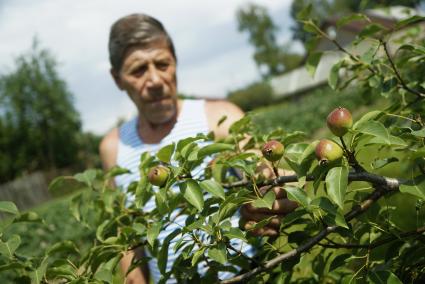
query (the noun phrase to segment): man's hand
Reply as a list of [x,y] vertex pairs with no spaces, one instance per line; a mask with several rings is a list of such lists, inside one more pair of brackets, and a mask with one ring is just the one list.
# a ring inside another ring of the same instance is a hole
[[[149,277],[147,269],[143,269],[143,271],[140,267],[136,267],[138,268],[133,269],[125,278],[124,284],[145,284],[149,283]],[[135,254],[133,251],[129,251],[121,260],[120,262],[120,266],[124,274],[126,273],[128,269],[131,265],[132,260]],[[136,254],[139,258],[144,253],[139,248],[137,251],[136,249]]]
[[[295,202],[287,199],[287,195],[285,190],[281,187],[276,187],[266,186],[259,189],[263,195],[270,190],[274,191],[276,198],[272,206],[272,209],[262,208],[256,208],[251,204],[247,204],[241,207],[241,213],[242,217],[241,220],[241,227],[256,236],[276,236],[279,234],[279,230],[281,219],[287,214],[295,210],[299,205]],[[251,230],[254,225],[259,222],[270,217],[273,217],[267,225],[261,228]]]
[[[297,203],[288,199],[286,191],[280,186],[273,187],[269,186],[265,186],[259,189],[262,195],[266,194],[269,190],[273,190],[276,196],[276,199],[272,205],[272,209],[262,208],[256,208],[251,204],[247,204],[241,207],[241,214],[240,227],[245,230],[256,236],[278,236],[280,224],[283,217],[294,210],[298,207]],[[257,167],[256,171],[260,177],[269,180],[276,177],[272,168],[268,162],[262,162]],[[273,217],[267,225],[261,228],[251,230],[256,223],[271,217]],[[293,172],[282,170],[284,169],[278,169],[279,175],[283,176],[284,175],[292,174]]]

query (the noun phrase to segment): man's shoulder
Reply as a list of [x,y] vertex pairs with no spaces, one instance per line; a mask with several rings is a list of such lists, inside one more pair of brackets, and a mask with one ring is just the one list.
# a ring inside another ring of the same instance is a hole
[[227,100],[221,99],[214,100],[212,99],[207,99],[206,101],[205,99],[206,108],[215,111],[224,111],[242,113],[243,115],[243,112],[238,106],[231,102]]
[[104,169],[108,169],[116,165],[117,152],[119,139],[119,130],[118,128],[114,128],[105,135],[101,141],[99,147],[100,158],[101,158]]
[[[228,130],[231,124],[240,119],[244,116],[243,111],[236,105],[231,102],[224,100],[207,100],[205,104],[205,109],[209,126],[211,130],[215,132],[216,137],[224,137],[228,134]],[[219,126],[216,124],[224,117],[227,119]]]

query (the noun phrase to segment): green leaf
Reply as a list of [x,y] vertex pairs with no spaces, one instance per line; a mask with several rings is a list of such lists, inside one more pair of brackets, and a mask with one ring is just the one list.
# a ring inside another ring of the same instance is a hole
[[352,256],[353,255],[346,253],[348,254],[342,254],[337,256],[333,259],[331,264],[330,265],[329,272],[335,270],[335,269],[344,265],[345,267],[346,260]]
[[80,206],[83,202],[82,194],[78,194],[78,195],[72,198],[69,209],[70,209],[71,213],[73,216],[77,221],[81,221]]
[[344,166],[342,167],[335,167],[330,170],[329,171],[326,177],[326,183],[329,197],[342,209],[344,208],[344,203],[346,190],[348,185],[348,168]]
[[313,77],[316,71],[317,67],[320,62],[323,52],[315,52],[313,53],[312,53],[308,56],[306,64],[306,68],[310,75]]
[[423,129],[415,131],[412,131],[411,134],[418,137],[425,138],[425,128],[423,128]]
[[311,33],[316,34],[320,34],[320,29],[312,20],[308,20],[306,21],[301,21],[302,24],[303,22],[303,29],[308,32]]
[[381,138],[385,143],[389,145],[391,144],[390,135],[389,133],[383,124],[377,121],[370,121],[362,123],[356,130],[355,128],[356,131],[361,133],[370,135]]
[[193,267],[199,260],[203,255],[205,251],[206,248],[204,247],[202,247],[193,254],[192,260],[191,263]]
[[249,128],[251,121],[251,117],[246,115],[241,119],[235,122],[231,125],[229,129],[229,133],[233,134],[237,134],[238,133],[243,132]]
[[425,174],[421,176],[417,177],[404,184],[400,185],[399,190],[400,188],[400,192],[404,193],[408,193],[422,199],[425,199]]
[[347,16],[341,17],[336,23],[336,25],[338,29],[347,24],[354,21],[364,20],[368,22],[370,22],[370,20],[366,15],[355,13],[357,14],[352,14]]
[[0,254],[7,256],[12,259],[16,250],[19,246],[21,242],[21,240],[19,236],[17,235],[12,235],[8,240],[7,242],[4,242],[0,240]]
[[110,178],[125,174],[131,173],[131,171],[125,168],[119,167],[120,166],[115,166],[109,170],[106,176],[106,178]]
[[395,157],[390,157],[392,158],[376,159],[371,164],[373,169],[377,169],[382,168],[389,164],[394,162],[398,162],[399,160],[399,159]]
[[166,266],[168,258],[168,249],[171,241],[182,232],[181,231],[180,229],[175,229],[173,232],[168,235],[167,236],[164,240],[158,255],[157,261],[158,259],[158,267],[161,273],[161,274],[165,274],[166,270]]
[[207,156],[209,156],[213,154],[225,151],[229,151],[234,150],[234,148],[235,146],[231,144],[221,143],[215,143],[208,145],[201,148],[198,153],[198,159],[201,159]]
[[338,84],[339,78],[339,71],[341,67],[342,63],[342,61],[340,61],[338,62],[332,66],[332,67],[329,74],[328,81],[329,86],[334,90],[336,89]]
[[54,244],[53,246],[49,247],[47,251],[46,250],[46,255],[49,256],[55,253],[60,252],[70,252],[74,253],[79,251],[73,242],[68,240],[65,240],[60,242]]
[[299,245],[311,238],[310,237],[309,234],[305,231],[293,231],[295,232],[291,232],[288,236],[288,243],[295,243]]
[[0,265],[0,272],[3,271],[10,270],[21,269],[26,268],[26,265],[24,263],[16,261],[12,261],[14,262],[9,262],[3,265]]
[[175,144],[173,143],[171,144],[163,147],[157,152],[156,156],[158,159],[164,163],[169,163],[170,161],[175,148]]
[[307,195],[303,189],[293,186],[285,186],[285,191],[286,191],[288,195],[288,199],[296,202],[306,208],[308,207],[310,203],[310,199]]
[[208,250],[208,257],[209,257],[217,262],[223,264],[224,266],[227,262],[227,253],[226,248],[224,244],[221,243],[213,247]]
[[204,205],[204,201],[203,197],[202,190],[197,181],[190,179],[187,180],[179,184],[180,190],[187,201],[200,211],[202,211]]
[[0,210],[1,212],[5,212],[17,215],[18,213],[19,215],[19,211],[18,209],[14,203],[10,201],[0,201]]
[[331,202],[327,197],[320,197],[311,201],[310,205],[312,206],[316,206],[325,212],[326,214],[323,218],[326,224],[331,225],[342,226],[340,227],[348,228],[348,227],[347,223],[346,223],[343,215],[339,212],[337,211],[338,207]]
[[231,239],[235,238],[240,239],[246,242],[248,242],[246,238],[245,233],[243,232],[238,228],[233,227],[229,229],[229,231],[222,234],[230,239]]
[[297,13],[296,18],[298,20],[302,20],[306,19],[310,17],[312,8],[312,4],[310,3],[307,5],[303,7],[301,11]]
[[407,25],[413,24],[419,22],[421,22],[425,20],[425,17],[423,16],[415,15],[413,16],[398,22],[395,26],[395,29],[399,29]]
[[387,140],[383,137],[374,137],[371,139],[367,141],[366,145],[375,144],[380,144],[394,146],[401,146],[405,147],[409,145],[404,141],[404,140],[399,137],[391,135],[389,135]]
[[160,222],[153,222],[149,228],[148,226],[147,233],[147,240],[149,244],[153,247],[154,243],[158,236],[160,232],[162,225],[162,223]]
[[40,264],[37,269],[36,269],[30,274],[32,282],[30,283],[34,283],[38,284],[42,281],[46,271],[48,263],[47,259],[49,258],[45,257]]
[[324,222],[329,225],[334,225],[346,228],[347,229],[349,228],[347,222],[346,223],[344,216],[338,211],[336,209],[334,213],[330,213],[328,212],[324,217]]
[[225,198],[225,193],[223,187],[217,182],[213,180],[204,180],[199,184],[202,189],[210,193],[214,196],[220,198],[224,200]]
[[74,178],[79,181],[91,187],[97,175],[98,171],[99,170],[93,169],[89,169],[85,171],[85,172],[74,175]]
[[358,120],[357,120],[355,124],[354,122],[353,129],[358,129],[363,124],[369,121],[374,120],[384,112],[377,110],[373,111],[372,111],[365,114]]
[[382,284],[402,284],[402,283],[399,278],[390,271],[370,271],[368,277],[371,283]]
[[275,194],[273,191],[269,191],[261,198],[255,199],[252,203],[253,206],[257,208],[265,208],[272,209],[273,204],[276,198]]
[[385,26],[384,28],[382,25],[374,23],[367,25],[359,34],[358,36],[361,38],[369,37],[374,35],[379,32],[385,30]]
[[118,254],[118,255],[112,258],[106,262],[102,263],[97,270],[94,276],[96,280],[101,280],[107,283],[113,283],[113,273],[115,268],[122,257],[122,254]]
[[233,195],[227,198],[220,204],[219,215],[219,221],[223,220],[233,215],[241,205],[251,200],[246,197],[237,197]]
[[29,211],[22,214],[21,214],[13,220],[13,223],[26,222],[41,223],[45,222],[44,221],[37,213],[32,211]]

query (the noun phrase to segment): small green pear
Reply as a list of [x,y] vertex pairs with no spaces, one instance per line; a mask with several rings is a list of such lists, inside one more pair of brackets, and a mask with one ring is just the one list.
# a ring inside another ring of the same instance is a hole
[[339,159],[343,156],[343,151],[341,147],[339,145],[332,141],[327,139],[322,139],[317,145],[315,149],[315,153],[317,158],[318,159],[320,164],[326,164],[326,163],[335,161]]
[[263,155],[267,160],[272,162],[277,161],[282,157],[284,152],[284,148],[283,144],[278,141],[275,140],[271,140],[269,141],[263,145],[262,149],[262,153]]
[[170,173],[169,167],[168,169],[167,167],[160,165],[153,167],[149,170],[148,175],[148,181],[152,184],[161,187],[165,185],[169,177]]
[[328,127],[335,136],[340,137],[344,136],[352,126],[353,125],[353,121],[351,113],[347,109],[342,107],[339,107],[335,109],[328,115],[327,119],[327,123]]

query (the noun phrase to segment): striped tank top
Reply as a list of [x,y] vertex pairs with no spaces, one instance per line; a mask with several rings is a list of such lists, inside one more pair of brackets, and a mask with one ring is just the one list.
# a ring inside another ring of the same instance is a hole
[[[149,152],[152,156],[160,149],[165,146],[185,138],[195,136],[199,133],[207,134],[210,130],[209,129],[205,112],[205,100],[184,100],[181,111],[173,128],[170,133],[166,136],[157,144],[145,144],[140,138],[137,131],[137,117],[123,124],[119,130],[119,140],[117,158],[117,165],[124,168],[129,169],[131,173],[118,176],[115,179],[116,185],[120,188],[125,189],[134,181],[138,181],[140,178],[138,167],[140,162],[140,157],[143,152]],[[166,229],[160,232],[158,239],[160,243],[172,232],[176,229],[185,225],[186,215],[180,215],[175,219],[174,223],[166,227]],[[161,276],[156,259],[152,258],[148,264],[151,277],[154,283],[158,282]],[[166,266],[166,271],[170,271],[174,262],[178,256],[174,251],[172,241],[168,250],[168,260]],[[143,211],[150,211],[156,208],[155,200],[152,198],[143,206]],[[207,269],[206,265],[201,262],[198,270],[201,274],[205,273]],[[224,272],[219,275],[221,279],[230,277],[232,274]],[[238,222],[238,217],[231,221],[233,226],[237,226]],[[128,202],[134,202],[134,196],[127,196]],[[176,283],[176,279],[169,279],[166,283]],[[146,249],[145,253],[149,256],[149,252]],[[174,211],[172,215],[178,215]],[[252,254],[249,249],[248,255]]]

